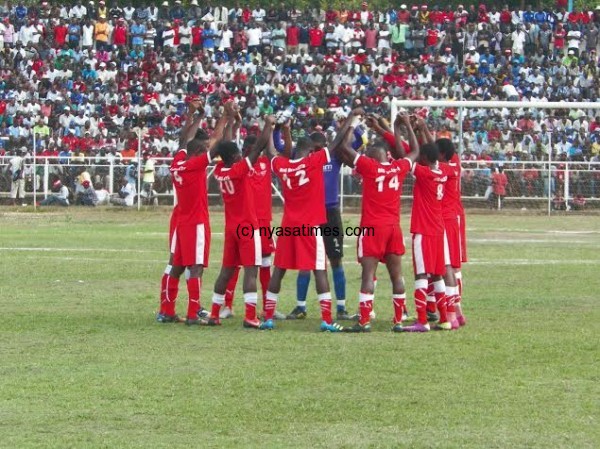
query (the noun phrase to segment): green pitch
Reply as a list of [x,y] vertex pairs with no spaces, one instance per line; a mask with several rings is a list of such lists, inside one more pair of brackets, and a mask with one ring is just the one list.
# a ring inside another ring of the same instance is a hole
[[[241,329],[242,302],[238,291],[236,317],[219,328],[188,328],[182,325],[161,325],[154,323],[160,277],[165,265],[168,210],[138,212],[108,209],[46,211],[36,214],[7,209],[0,214],[0,311],[0,448],[248,448],[252,447],[331,448],[600,448],[600,262],[600,220],[596,217],[468,216],[470,263],[464,269],[465,291],[464,306],[469,326],[456,332],[398,336],[389,332],[392,313],[389,284],[380,268],[375,307],[378,316],[371,335],[319,334],[319,314],[312,280],[307,321],[278,323],[277,331],[265,333]],[[211,264],[205,275],[202,300],[207,307],[220,260],[222,213],[214,212]],[[359,268],[354,262],[354,240],[346,246],[349,309],[356,309]],[[287,274],[279,310],[289,312],[294,304],[295,274]],[[408,288],[412,288],[410,258],[404,262]],[[357,216],[349,215],[347,224],[356,224]],[[180,301],[179,310],[183,315],[186,301]]]

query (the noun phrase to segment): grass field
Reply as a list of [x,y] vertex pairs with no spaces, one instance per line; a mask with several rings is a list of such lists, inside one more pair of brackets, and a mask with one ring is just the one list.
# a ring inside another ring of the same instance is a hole
[[[374,332],[368,335],[319,334],[317,301],[312,293],[307,321],[279,323],[277,331],[266,333],[241,329],[241,315],[217,328],[188,328],[182,325],[159,325],[154,322],[159,280],[166,261],[166,236],[169,211],[63,210],[33,214],[7,208],[0,213],[0,310],[4,313],[0,330],[0,448],[251,448],[600,448],[600,218],[592,217],[468,216],[471,263],[464,268],[467,327],[455,332],[397,336],[389,331],[392,312],[389,286],[381,274],[376,297]],[[213,212],[212,261],[204,281],[203,301],[206,306],[220,261],[222,214]],[[356,309],[359,270],[354,261],[354,241],[348,241],[346,263],[350,309]],[[294,306],[295,275],[290,273],[285,280],[280,307],[286,313]],[[410,258],[405,257],[406,279],[410,279]],[[356,223],[356,215],[348,215],[348,223]]]

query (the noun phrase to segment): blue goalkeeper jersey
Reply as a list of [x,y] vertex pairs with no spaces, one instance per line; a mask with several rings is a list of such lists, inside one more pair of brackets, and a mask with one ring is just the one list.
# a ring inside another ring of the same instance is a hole
[[333,154],[330,163],[323,166],[323,170],[325,193],[325,203],[326,209],[334,208],[339,206],[339,193],[340,195],[339,187],[340,185],[339,176],[342,164]]

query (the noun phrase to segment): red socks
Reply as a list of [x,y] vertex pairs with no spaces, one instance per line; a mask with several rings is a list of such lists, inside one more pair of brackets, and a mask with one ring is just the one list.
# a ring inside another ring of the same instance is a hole
[[331,293],[329,292],[318,294],[318,298],[321,310],[321,314],[322,320],[328,324],[330,324],[333,322],[332,315],[332,310]]
[[430,277],[428,277],[427,282],[428,280],[427,291],[427,312],[431,313],[435,313],[436,311],[436,303],[434,289],[434,284]]
[[258,294],[255,292],[244,293],[245,313],[245,320],[250,321],[255,321],[257,318],[256,314],[256,310]]
[[200,278],[195,277],[191,277],[185,282],[187,283],[188,297],[188,302],[187,319],[197,319],[197,315],[200,309],[200,294],[201,282]]
[[220,310],[225,301],[225,295],[219,294],[213,292],[211,311],[211,318],[218,320],[219,318]]
[[259,277],[262,293],[262,305],[264,311],[266,300],[266,294],[271,277],[271,271],[270,266],[261,266],[259,269]]
[[423,325],[427,324],[427,283],[428,285],[427,279],[419,279],[415,281],[415,287],[414,296],[418,322]]
[[235,290],[238,280],[240,269],[240,267],[237,267],[234,272],[227,285],[224,298],[224,303],[226,307],[232,309],[235,292]]
[[267,290],[264,307],[265,318],[264,316],[265,321],[273,318],[276,308],[278,298],[278,294],[268,291]]
[[401,323],[403,314],[406,309],[405,303],[406,299],[406,294],[393,294],[392,296],[394,311],[394,324]]
[[158,312],[162,314],[166,313],[165,308],[166,308],[167,296],[167,280],[169,276],[169,272],[168,274],[166,270],[161,279],[160,294],[160,312]]
[[179,279],[168,275],[166,281],[165,303],[164,306],[164,313],[168,315],[175,315],[175,309],[179,286]]
[[439,280],[434,282],[434,291],[436,303],[437,308],[439,312],[439,322],[444,323],[448,321],[447,314],[447,302],[445,290],[445,284],[443,280]]
[[374,294],[365,293],[360,291],[359,298],[359,324],[364,325],[370,322],[370,314],[373,308]]
[[446,289],[446,294],[447,310],[448,314],[455,313],[456,310],[455,305],[456,300],[457,296],[458,287],[451,287],[447,286]]
[[463,288],[462,276],[462,272],[460,271],[456,271],[455,274],[455,278],[457,283],[458,291],[458,295],[461,296],[462,296]]

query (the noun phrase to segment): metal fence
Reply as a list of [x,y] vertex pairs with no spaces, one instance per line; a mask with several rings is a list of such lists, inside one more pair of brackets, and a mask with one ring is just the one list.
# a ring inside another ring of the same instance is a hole
[[[512,208],[546,210],[550,213],[556,210],[600,208],[600,163],[586,162],[550,162],[463,161],[461,188],[466,207]],[[122,160],[93,158],[79,159],[37,157],[34,164],[33,157],[25,158],[25,170],[26,196],[40,200],[50,195],[53,181],[59,177],[75,196],[80,186],[80,176],[86,171],[96,189],[102,188],[113,194],[118,193],[122,177],[128,177],[135,186],[138,206],[145,204],[172,204],[175,199],[169,169],[171,158],[154,158],[154,176],[145,176],[143,159]],[[360,179],[353,174],[351,169],[344,167],[340,175],[341,206],[358,206],[361,194]],[[11,186],[10,157],[0,158],[0,197],[8,198]],[[497,167],[501,167],[507,178],[506,195],[502,199],[493,193],[492,174]],[[220,194],[218,184],[211,176],[213,168],[208,167],[208,191],[213,203],[218,203]],[[403,186],[403,198],[409,201],[412,195],[413,179],[408,175]],[[275,202],[280,203],[281,197],[278,182],[273,178],[273,195]]]

